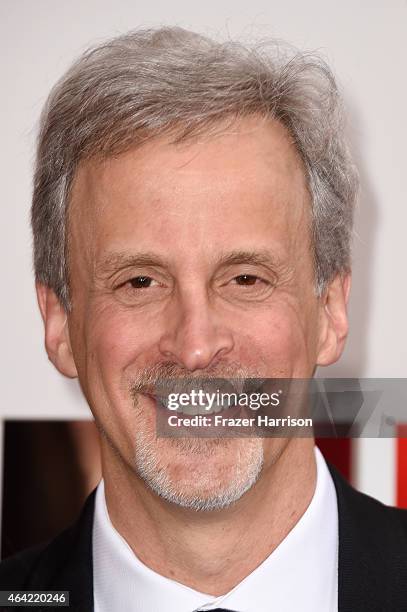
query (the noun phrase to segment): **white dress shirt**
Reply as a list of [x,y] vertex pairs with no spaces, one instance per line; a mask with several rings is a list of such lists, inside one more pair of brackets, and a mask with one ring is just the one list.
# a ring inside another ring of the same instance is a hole
[[336,491],[326,464],[319,450],[315,447],[317,468],[317,482],[314,495],[305,513],[277,548],[249,575],[224,596],[216,597],[199,592],[155,572],[140,561],[110,522],[105,500],[103,480],[99,485],[96,494],[93,534],[93,572],[95,612],[194,612],[198,610],[209,611],[219,607],[241,612],[337,612],[338,570],[338,521]]

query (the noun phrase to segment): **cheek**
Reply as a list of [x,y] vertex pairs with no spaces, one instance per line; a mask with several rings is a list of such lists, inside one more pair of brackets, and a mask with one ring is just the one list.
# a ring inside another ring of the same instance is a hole
[[119,312],[115,309],[106,309],[89,315],[84,335],[86,342],[85,366],[80,375],[81,385],[94,415],[110,439],[115,441],[128,457],[132,456],[136,433],[140,426],[140,417],[148,430],[154,430],[155,414],[152,410],[145,411],[141,414],[135,407],[129,391],[130,382],[137,371],[151,364],[154,359],[154,348],[156,344],[155,331],[147,324],[139,325],[135,320],[134,314],[127,312]]
[[104,412],[107,418],[111,419],[113,414],[126,415],[132,408],[132,403],[129,392],[130,373],[151,364],[157,340],[154,336],[155,330],[145,320],[141,326],[132,313],[111,308],[105,308],[96,312],[89,313],[85,326],[83,347],[85,366],[80,374],[81,383],[86,393],[90,404],[101,417]]
[[[279,378],[291,377],[296,378],[305,378],[311,376],[315,365],[315,333],[313,316],[305,317],[301,309],[286,301],[280,303],[276,303],[268,309],[261,312],[252,313],[245,326],[239,325],[238,329],[245,329],[245,333],[238,336],[239,351],[243,359],[248,358],[254,365],[261,364],[260,368],[263,373],[270,377]],[[250,347],[249,356],[246,347]]]
[[109,376],[119,376],[132,362],[137,361],[137,365],[140,369],[146,366],[156,341],[154,328],[144,320],[142,326],[130,312],[110,312],[107,316],[99,317],[98,321],[92,325],[88,335],[91,339],[90,351],[93,355],[101,370],[109,372]]

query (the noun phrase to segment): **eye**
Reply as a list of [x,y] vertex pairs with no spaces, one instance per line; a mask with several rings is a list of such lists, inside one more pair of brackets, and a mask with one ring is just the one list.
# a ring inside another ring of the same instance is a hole
[[263,279],[260,278],[254,275],[247,274],[243,274],[238,276],[233,279],[237,285],[244,286],[251,286],[264,282]]
[[127,275],[127,279],[123,279],[115,288],[115,297],[123,304],[129,306],[134,306],[143,307],[157,303],[166,298],[170,292],[170,288],[167,283],[161,281],[159,277],[142,274],[130,276],[131,272]]
[[223,286],[224,295],[229,297],[231,299],[248,301],[246,300],[252,300],[257,301],[267,299],[273,290],[275,285],[272,281],[256,274],[243,273],[230,277],[228,281]]
[[147,276],[136,276],[138,277],[131,278],[128,282],[128,283],[132,288],[137,289],[149,288],[152,284],[154,282],[152,278]]

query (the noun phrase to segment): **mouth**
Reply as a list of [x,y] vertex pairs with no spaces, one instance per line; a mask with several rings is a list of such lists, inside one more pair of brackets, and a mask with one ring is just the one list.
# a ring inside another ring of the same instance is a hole
[[174,413],[190,416],[204,415],[209,416],[213,414],[234,412],[241,409],[242,405],[239,400],[242,394],[248,396],[259,391],[264,383],[264,379],[226,379],[190,380],[177,379],[177,380],[160,381],[154,388],[141,394],[152,400],[159,411],[164,410],[168,414]]
[[188,415],[188,416],[205,415],[210,416],[211,414],[215,414],[229,410],[238,406],[235,401],[229,401],[221,396],[217,402],[216,398],[201,402],[185,402],[181,405],[174,407],[171,402],[168,396],[160,396],[150,395],[150,397],[155,403],[158,409],[164,409],[169,414],[174,413]]

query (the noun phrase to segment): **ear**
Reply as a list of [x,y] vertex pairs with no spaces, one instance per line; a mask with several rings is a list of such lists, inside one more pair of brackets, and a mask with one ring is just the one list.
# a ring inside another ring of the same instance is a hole
[[58,370],[62,374],[70,378],[77,378],[77,370],[73,358],[69,334],[67,315],[64,308],[53,290],[41,283],[36,282],[36,289],[38,303],[44,323],[45,331],[45,345],[48,356],[50,360]]
[[319,327],[319,341],[317,359],[317,365],[322,366],[326,366],[335,363],[342,354],[348,333],[348,326],[347,305],[349,297],[351,284],[351,276],[348,274],[344,276],[338,275],[331,282],[321,298],[320,306]]

